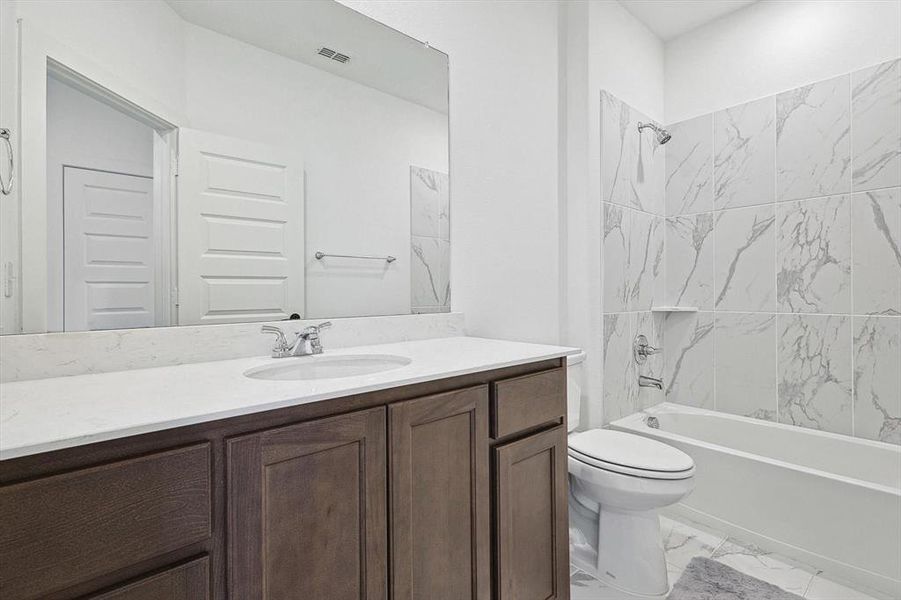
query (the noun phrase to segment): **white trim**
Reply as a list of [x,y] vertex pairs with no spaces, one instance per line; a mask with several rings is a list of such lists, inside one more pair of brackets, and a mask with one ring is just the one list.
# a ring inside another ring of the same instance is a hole
[[172,293],[176,279],[176,236],[173,234],[176,226],[174,205],[175,201],[174,182],[175,174],[173,166],[176,154],[177,130],[173,129],[165,132],[153,131],[154,236],[156,247],[156,259],[154,273],[156,284],[155,312],[156,326],[168,326],[176,324],[175,299]]
[[149,111],[141,105],[132,101],[120,94],[94,80],[82,73],[72,69],[49,55],[47,55],[47,74],[75,89],[115,109],[128,115],[145,125],[156,130],[166,130],[175,128],[174,124],[166,118],[162,118]]

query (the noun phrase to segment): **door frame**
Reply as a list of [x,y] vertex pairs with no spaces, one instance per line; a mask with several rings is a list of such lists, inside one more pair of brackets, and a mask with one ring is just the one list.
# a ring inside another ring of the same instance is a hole
[[154,100],[152,91],[135,88],[93,61],[20,19],[18,23],[19,75],[18,119],[19,123],[19,177],[20,237],[17,276],[19,283],[17,298],[19,333],[43,333],[47,331],[48,251],[46,81],[50,75],[151,127],[154,131],[154,179],[155,225],[159,263],[154,270],[160,284],[157,297],[159,325],[172,323],[177,292],[174,287],[175,269],[174,203],[177,150],[177,129],[187,123],[185,116]]

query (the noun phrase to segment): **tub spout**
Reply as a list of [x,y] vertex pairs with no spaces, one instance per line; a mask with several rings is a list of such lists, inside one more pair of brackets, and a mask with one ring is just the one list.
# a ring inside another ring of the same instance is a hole
[[663,390],[663,383],[662,379],[652,377],[648,376],[640,375],[639,378],[639,387],[653,387],[659,390]]

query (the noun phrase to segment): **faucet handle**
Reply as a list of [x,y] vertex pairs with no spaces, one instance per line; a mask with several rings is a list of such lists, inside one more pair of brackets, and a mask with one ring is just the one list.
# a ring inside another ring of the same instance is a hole
[[306,327],[302,330],[301,335],[318,334],[320,330],[331,327],[332,325],[331,321],[327,321],[316,325],[311,325]]
[[276,342],[272,349],[272,357],[277,358],[286,356],[289,350],[289,345],[283,331],[278,327],[270,325],[263,325],[261,328],[261,333],[270,333],[276,335]]
[[633,345],[633,355],[636,363],[640,364],[644,364],[648,356],[654,355],[659,353],[663,350],[650,345],[645,335],[640,334],[636,336]]
[[291,351],[295,356],[311,354],[321,354],[323,351],[319,335],[321,329],[330,327],[332,323],[328,321],[315,325],[311,325],[306,327],[297,334],[297,340]]

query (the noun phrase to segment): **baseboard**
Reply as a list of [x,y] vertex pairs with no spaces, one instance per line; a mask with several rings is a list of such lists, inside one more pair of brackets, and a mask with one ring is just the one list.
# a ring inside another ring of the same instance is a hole
[[855,586],[871,588],[873,596],[885,594],[890,598],[901,598],[901,581],[897,580],[829,558],[757,533],[696,509],[678,503],[660,510],[661,515],[697,522],[764,549],[810,565],[822,570],[825,577],[836,579],[838,583],[844,580]]

